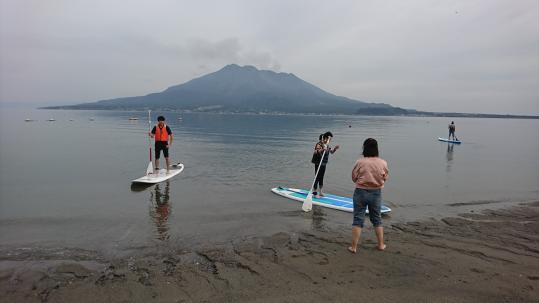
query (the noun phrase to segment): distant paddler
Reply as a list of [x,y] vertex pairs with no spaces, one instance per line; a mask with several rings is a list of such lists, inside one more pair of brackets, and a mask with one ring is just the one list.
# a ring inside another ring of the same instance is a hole
[[454,141],[458,141],[458,138],[456,138],[455,133],[456,128],[455,125],[454,121],[451,121],[451,122],[448,126],[449,133],[448,138],[448,140],[451,140],[451,136],[452,136]]

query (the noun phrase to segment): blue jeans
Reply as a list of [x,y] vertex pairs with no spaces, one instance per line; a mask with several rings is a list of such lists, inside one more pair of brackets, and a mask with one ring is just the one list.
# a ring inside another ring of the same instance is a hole
[[353,226],[358,226],[363,228],[364,224],[365,213],[368,206],[369,212],[369,218],[374,227],[382,226],[381,213],[381,189],[373,189],[371,190],[356,188],[353,195]]

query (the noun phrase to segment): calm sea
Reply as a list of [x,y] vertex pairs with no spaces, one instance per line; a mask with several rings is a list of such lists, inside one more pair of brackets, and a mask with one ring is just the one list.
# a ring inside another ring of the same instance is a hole
[[[168,182],[148,187],[131,187],[131,180],[143,175],[148,163],[147,112],[67,111],[1,109],[0,151],[0,244],[4,247],[72,247],[95,250],[110,254],[119,254],[143,247],[162,245],[181,247],[227,241],[237,237],[328,228],[348,228],[351,222],[351,214],[325,209],[315,209],[314,213],[303,214],[300,203],[274,195],[269,190],[276,186],[309,188],[313,177],[311,153],[320,133],[330,130],[334,135],[333,144],[339,144],[341,149],[331,156],[325,179],[327,192],[350,196],[355,186],[350,179],[351,168],[360,154],[363,140],[372,137],[378,139],[381,156],[389,162],[390,178],[383,192],[383,200],[394,210],[385,223],[444,217],[481,209],[501,207],[539,198],[539,120],[401,117],[242,115],[156,113],[165,115],[175,137],[171,153],[172,161],[185,163],[185,172]],[[437,137],[447,136],[447,124],[455,120],[462,146],[438,142]],[[37,121],[25,122],[26,117]]]

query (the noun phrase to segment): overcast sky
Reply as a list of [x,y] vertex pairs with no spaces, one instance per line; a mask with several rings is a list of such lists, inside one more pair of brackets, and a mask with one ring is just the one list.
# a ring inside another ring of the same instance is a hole
[[430,111],[480,112],[539,115],[539,0],[472,0],[438,1],[434,0],[288,1],[155,1],[1,0],[0,5],[0,101],[49,105],[68,104],[152,93],[219,69],[231,63],[291,73],[331,93],[369,102],[382,102],[401,107]]

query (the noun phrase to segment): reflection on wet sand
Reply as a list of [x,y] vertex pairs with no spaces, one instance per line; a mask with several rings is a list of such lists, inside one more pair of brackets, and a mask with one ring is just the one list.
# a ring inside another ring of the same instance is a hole
[[156,232],[157,239],[162,240],[167,240],[170,236],[168,232],[169,230],[168,219],[171,213],[171,206],[169,202],[170,198],[170,183],[171,182],[167,181],[164,186],[164,190],[161,189],[160,184],[156,184],[154,189],[150,193],[150,204],[149,213],[152,220],[156,227]]

